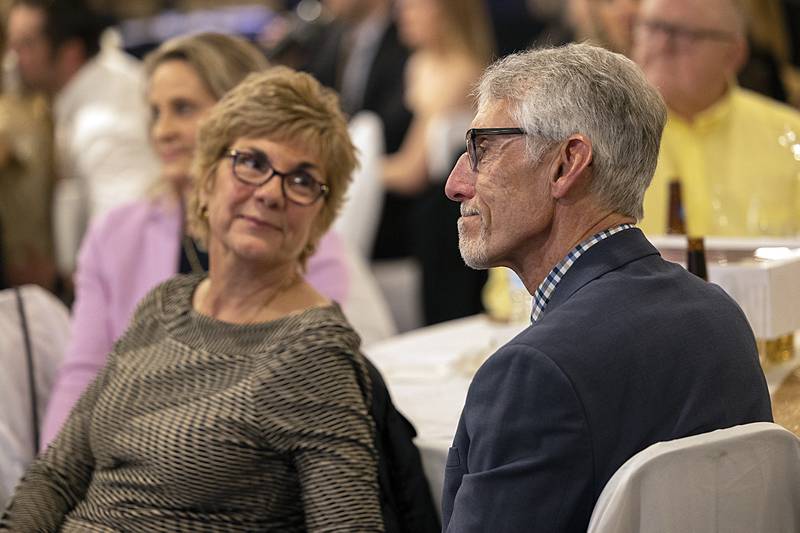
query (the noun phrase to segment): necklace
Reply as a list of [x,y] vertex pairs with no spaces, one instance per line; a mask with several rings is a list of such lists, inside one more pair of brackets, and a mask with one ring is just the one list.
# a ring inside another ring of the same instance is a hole
[[181,240],[181,244],[185,254],[189,262],[192,272],[196,274],[203,273],[205,272],[197,252],[194,240],[189,235],[184,234]]

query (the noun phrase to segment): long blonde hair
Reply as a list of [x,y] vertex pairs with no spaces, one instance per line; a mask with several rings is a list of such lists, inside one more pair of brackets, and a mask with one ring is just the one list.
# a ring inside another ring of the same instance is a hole
[[149,79],[160,64],[170,60],[184,61],[192,67],[211,95],[218,101],[228,91],[234,87],[250,73],[265,69],[270,65],[262,52],[251,43],[242,38],[218,33],[208,32],[174,38],[166,41],[154,51],[147,55],[144,62],[146,74]]
[[495,51],[494,36],[490,21],[490,16],[485,0],[435,0],[439,3],[444,20],[445,40],[449,45],[459,49],[486,65],[491,61]]

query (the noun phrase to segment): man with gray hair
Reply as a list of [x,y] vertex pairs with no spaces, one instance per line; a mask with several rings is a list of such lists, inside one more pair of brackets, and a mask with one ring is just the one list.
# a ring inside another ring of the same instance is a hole
[[745,423],[771,420],[770,402],[753,335],[741,310],[723,291],[663,259],[634,224],[642,215],[642,198],[655,169],[666,111],[660,96],[630,60],[606,50],[581,44],[512,54],[487,68],[478,88],[478,113],[467,135],[467,151],[458,161],[445,186],[448,197],[461,203],[459,242],[464,261],[473,268],[509,267],[517,273],[534,297],[531,326],[495,353],[475,374],[447,460],[442,507],[444,530],[455,532],[585,532],[596,500],[611,476],[625,461],[651,444]]

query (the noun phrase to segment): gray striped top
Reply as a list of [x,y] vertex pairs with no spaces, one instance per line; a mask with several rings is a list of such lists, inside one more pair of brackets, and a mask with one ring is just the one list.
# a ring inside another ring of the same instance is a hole
[[382,531],[373,425],[367,406],[371,400],[371,387],[357,336],[336,306],[317,308],[263,324],[232,325],[196,313],[191,306],[192,293],[202,277],[180,275],[154,289],[141,303],[130,327],[115,346],[103,371],[84,393],[57,439],[29,468],[0,524],[15,531],[162,531]]

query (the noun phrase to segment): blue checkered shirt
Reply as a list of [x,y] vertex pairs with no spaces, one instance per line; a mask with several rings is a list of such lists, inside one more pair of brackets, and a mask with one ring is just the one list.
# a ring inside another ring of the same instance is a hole
[[533,297],[533,303],[531,315],[531,323],[536,322],[542,315],[555,289],[562,278],[579,257],[595,244],[621,231],[633,228],[633,224],[625,223],[600,232],[588,238],[577,245],[558,263],[555,266],[541,283],[536,290]]

